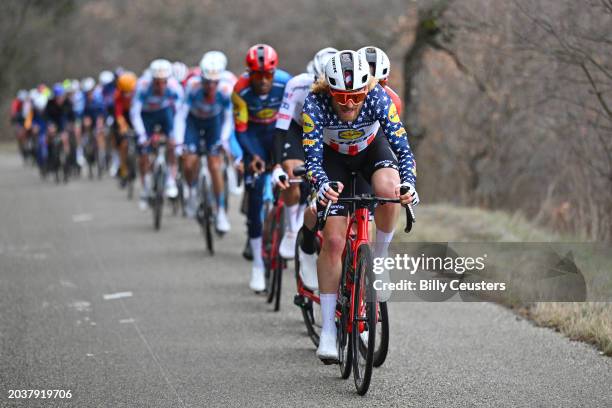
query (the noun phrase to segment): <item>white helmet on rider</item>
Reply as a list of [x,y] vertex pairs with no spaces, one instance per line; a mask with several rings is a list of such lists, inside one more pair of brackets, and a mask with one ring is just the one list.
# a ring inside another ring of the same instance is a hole
[[225,70],[227,66],[227,59],[225,54],[219,51],[210,51],[204,54],[200,62],[200,67],[203,78],[209,80],[219,80],[222,74]]
[[388,57],[385,52],[378,48],[371,46],[367,46],[369,47],[364,47],[357,51],[358,53],[362,55],[367,62],[370,67],[373,68],[373,76],[378,80],[385,80],[388,78],[390,71],[390,62]]
[[157,59],[152,61],[150,65],[149,70],[151,74],[153,79],[167,79],[171,77],[172,73],[172,66],[171,62],[165,59]]
[[88,78],[84,78],[81,82],[81,88],[84,92],[88,92],[92,91],[95,87],[96,84],[94,78],[90,77],[86,77]]
[[40,112],[44,111],[46,107],[48,100],[47,96],[45,94],[41,92],[37,92],[37,94],[33,97],[32,98],[33,105],[36,110]]
[[172,73],[174,77],[177,81],[181,82],[187,77],[188,73],[188,69],[187,65],[179,61],[177,61],[172,64]]
[[366,86],[370,77],[369,66],[363,57],[356,52],[351,50],[344,50],[336,53],[330,58],[325,67],[325,73],[326,81],[332,89],[340,91],[353,91],[361,89]]
[[78,80],[76,79],[72,79],[71,82],[70,88],[72,92],[78,92],[80,89],[80,84]]
[[103,86],[107,85],[114,81],[114,76],[112,72],[107,70],[103,70],[99,75],[99,83]]
[[306,71],[308,74],[315,75],[314,66],[314,61],[309,61],[307,65]]
[[17,93],[17,97],[19,100],[23,102],[24,101],[28,98],[28,91],[27,91],[24,89],[20,89]]
[[338,50],[332,47],[328,47],[320,50],[316,53],[313,59],[312,64],[313,72],[316,77],[320,77],[325,74],[325,69],[326,65],[330,58],[336,54]]

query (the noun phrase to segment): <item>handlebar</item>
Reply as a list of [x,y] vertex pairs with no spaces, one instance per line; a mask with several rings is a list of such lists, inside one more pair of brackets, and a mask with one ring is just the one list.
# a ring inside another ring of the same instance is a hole
[[[372,204],[377,203],[400,203],[399,199],[380,197],[373,196],[369,194],[363,194],[359,196],[349,197],[343,197],[338,199],[337,202],[350,203]],[[404,229],[404,233],[409,233],[412,229],[413,225],[416,221],[414,210],[411,204],[405,205],[406,221],[406,225]],[[322,221],[322,225],[324,225],[332,205],[332,201],[328,200],[324,213]],[[330,186],[334,191],[338,192],[338,182],[329,182]],[[408,187],[400,187],[400,194],[403,195],[408,192]]]

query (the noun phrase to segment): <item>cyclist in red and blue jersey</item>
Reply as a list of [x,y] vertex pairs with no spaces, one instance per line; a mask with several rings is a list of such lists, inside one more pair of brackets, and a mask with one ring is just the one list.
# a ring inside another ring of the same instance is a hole
[[200,63],[201,75],[193,77],[187,83],[185,96],[182,104],[175,118],[175,131],[177,143],[184,143],[187,150],[183,157],[185,180],[190,187],[186,207],[188,215],[192,216],[196,213],[197,197],[196,185],[199,169],[199,155],[206,154],[208,167],[211,175],[212,183],[217,205],[216,229],[224,233],[230,231],[230,224],[225,211],[224,179],[221,169],[222,161],[222,140],[229,137],[233,121],[231,101],[231,93],[228,88],[224,90],[219,86],[222,74],[225,70],[227,62],[225,55],[218,51],[211,51],[203,55]]
[[265,290],[264,266],[261,254],[262,236],[262,220],[263,194],[266,178],[262,176],[272,164],[272,153],[274,146],[275,125],[278,111],[281,105],[286,84],[291,77],[287,72],[277,69],[279,59],[276,52],[270,45],[258,44],[250,48],[246,57],[247,72],[241,75],[235,86],[232,96],[236,135],[242,149],[246,173],[245,184],[248,190],[248,235],[253,257],[250,285],[251,290],[260,291]]
[[[323,242],[317,263],[322,317],[322,328],[317,356],[323,360],[337,360],[335,314],[338,288],[341,274],[341,255],[344,247],[348,207],[336,201],[342,196],[344,186],[349,180],[352,171],[360,173],[370,184],[376,196],[401,199],[402,204],[418,204],[418,195],[414,187],[416,179],[413,156],[407,138],[407,133],[397,113],[397,108],[375,78],[371,77],[367,61],[355,51],[346,50],[339,52],[330,59],[325,68],[325,80],[316,82],[312,91],[306,98],[303,111],[303,145],[305,150],[306,164],[311,180],[318,192],[320,214],[329,200],[333,203],[323,230]],[[375,257],[382,256],[392,238],[399,211],[398,205],[388,204],[375,208],[376,240],[383,243]],[[331,188],[331,181],[338,182],[338,192]],[[404,185],[409,191],[400,197],[400,189]]]
[[175,180],[176,174],[176,162],[174,152],[174,115],[178,105],[183,97],[183,90],[181,86],[172,76],[172,65],[168,60],[162,59],[153,60],[148,70],[138,81],[135,94],[133,98],[130,110],[130,116],[134,129],[138,136],[138,141],[140,158],[139,163],[143,191],[140,198],[140,208],[144,210],[148,205],[148,197],[151,189],[152,181],[149,167],[147,149],[143,148],[157,126],[161,127],[161,132],[168,137],[168,162],[170,169],[165,188],[167,196],[174,198],[178,195],[178,191]]

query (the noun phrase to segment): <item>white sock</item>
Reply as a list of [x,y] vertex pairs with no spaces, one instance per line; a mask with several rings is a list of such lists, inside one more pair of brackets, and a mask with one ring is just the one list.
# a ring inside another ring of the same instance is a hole
[[297,216],[299,209],[299,204],[295,204],[293,205],[286,205],[285,208],[285,219],[287,223],[288,230],[292,232],[297,232],[297,228],[300,228],[296,226],[297,222]]
[[320,301],[322,317],[322,332],[331,333],[336,333],[335,317],[337,297],[337,293],[320,293]]
[[257,237],[259,238],[250,238],[250,240],[249,240],[253,256],[253,262],[254,266],[263,267],[264,265],[262,257],[262,237]]
[[298,213],[297,212],[296,223],[296,233],[302,227],[304,218],[304,214],[307,204],[299,204]]
[[394,230],[390,232],[385,232],[378,229],[376,231],[376,241],[374,246],[373,257],[375,258],[382,257],[386,257],[388,253],[388,248],[393,238]]

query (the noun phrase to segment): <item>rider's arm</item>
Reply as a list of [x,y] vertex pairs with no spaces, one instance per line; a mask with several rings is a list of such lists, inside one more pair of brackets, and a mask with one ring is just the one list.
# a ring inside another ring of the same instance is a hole
[[237,139],[243,151],[252,157],[255,155],[255,150],[252,142],[248,136],[247,130],[248,128],[248,108],[245,100],[235,92],[232,95],[232,100],[234,115],[235,130]]
[[315,186],[318,189],[329,180],[322,166],[323,156],[323,129],[324,125],[322,113],[318,105],[317,97],[311,93],[307,97],[304,103],[302,118],[303,118],[303,137],[302,142],[305,154],[306,165],[311,181]]
[[230,139],[233,122],[233,108],[229,97],[223,95],[224,100],[223,101],[222,124],[220,137],[222,144],[227,152],[230,152]]
[[374,111],[377,112],[377,119],[382,127],[393,151],[398,158],[400,178],[403,183],[409,183],[415,186],[416,178],[416,171],[414,157],[408,142],[408,135],[401,121],[395,105],[391,99],[378,84],[371,92],[378,92],[378,105]]
[[138,136],[138,142],[141,144],[146,141],[146,132],[143,121],[141,116],[142,108],[142,101],[140,93],[137,91],[133,99],[131,106],[130,112],[130,116],[131,122],[135,131]]
[[174,116],[174,134],[175,142],[180,145],[180,144],[184,143],[185,130],[186,126],[186,121],[190,110],[191,104],[191,94],[189,86],[184,95],[182,103],[178,105],[177,110]]

